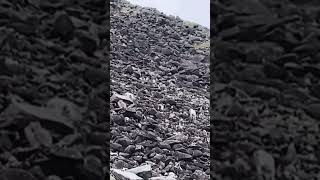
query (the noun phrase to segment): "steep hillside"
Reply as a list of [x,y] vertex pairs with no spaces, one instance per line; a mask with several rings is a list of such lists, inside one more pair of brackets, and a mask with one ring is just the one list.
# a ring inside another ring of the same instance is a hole
[[215,164],[214,179],[255,180],[259,178],[290,180],[295,179],[319,179],[320,165],[319,142],[320,136],[319,132],[320,90],[319,79],[320,75],[319,50],[320,45],[319,17],[320,7],[318,1],[281,0],[277,1],[255,0],[229,0],[227,1],[212,1],[215,29],[213,50],[215,54],[212,65],[213,81],[211,102],[215,132],[213,141],[215,158]]
[[[111,100],[111,167],[120,169],[135,167],[146,163],[152,165],[152,176],[164,175],[172,171],[181,179],[209,179],[209,113],[209,30],[196,24],[184,22],[178,18],[165,15],[154,9],[136,6],[124,1],[115,1],[111,7],[111,91],[112,95]],[[189,109],[195,109],[198,118],[191,120],[189,116]]]
[[0,7],[0,158],[0,179],[26,179],[30,180],[47,179],[72,179],[103,180],[108,169],[106,142],[109,138],[108,129],[106,122],[108,115],[106,111],[107,103],[105,94],[108,90],[106,85],[108,74],[106,70],[108,63],[107,41],[109,36],[106,26],[108,22],[108,8],[104,1],[99,0],[69,1],[32,0],[21,1],[0,0]]

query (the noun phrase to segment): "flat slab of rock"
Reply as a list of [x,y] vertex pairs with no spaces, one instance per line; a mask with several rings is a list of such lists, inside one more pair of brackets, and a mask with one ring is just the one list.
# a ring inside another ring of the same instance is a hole
[[144,179],[131,172],[124,171],[119,169],[111,169],[112,174],[114,175],[116,180],[142,180]]
[[148,165],[144,165],[137,167],[127,170],[127,172],[130,172],[135,174],[145,179],[149,179],[152,175],[152,170],[151,165],[147,164]]

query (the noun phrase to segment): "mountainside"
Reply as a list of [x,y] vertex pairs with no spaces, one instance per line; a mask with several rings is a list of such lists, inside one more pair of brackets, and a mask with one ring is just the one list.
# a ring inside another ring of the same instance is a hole
[[[111,131],[112,135],[111,142],[111,167],[120,169],[125,168],[132,168],[144,164],[152,164],[152,176],[166,175],[166,173],[173,172],[181,179],[209,179],[209,137],[210,133],[209,114],[209,41],[209,30],[196,24],[184,22],[178,18],[165,15],[154,9],[136,6],[124,1],[114,1],[111,5],[111,65],[110,69],[111,75]],[[189,114],[190,109],[196,110],[197,115],[196,119],[190,119]]]
[[259,178],[288,180],[297,179],[319,179],[320,166],[319,139],[320,86],[319,39],[319,18],[320,6],[318,1],[281,0],[277,1],[255,0],[245,0],[241,1],[233,0],[221,1],[212,1],[212,6],[215,28],[213,51],[215,55],[212,62],[212,79],[213,83],[211,95],[211,100],[213,119],[215,130],[213,142],[214,146],[215,164],[214,179],[255,180]]
[[105,93],[109,91],[106,85],[108,74],[106,70],[108,65],[108,55],[107,46],[109,33],[106,28],[108,21],[108,8],[105,1],[97,0],[70,1],[58,0],[36,0],[20,1],[0,0],[0,7],[0,158],[0,178],[9,180],[16,179],[40,180],[49,179],[71,179],[104,180],[108,169],[106,142],[109,138],[108,129],[106,119],[108,115],[106,111],[107,103]]

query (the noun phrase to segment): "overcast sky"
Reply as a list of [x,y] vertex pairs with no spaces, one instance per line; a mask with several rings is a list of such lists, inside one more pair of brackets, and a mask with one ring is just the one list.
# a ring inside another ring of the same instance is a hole
[[206,27],[210,28],[210,0],[127,0],[133,4],[136,4],[141,6],[157,8],[160,11],[166,14],[170,15],[179,16],[181,19],[186,20],[197,23]]

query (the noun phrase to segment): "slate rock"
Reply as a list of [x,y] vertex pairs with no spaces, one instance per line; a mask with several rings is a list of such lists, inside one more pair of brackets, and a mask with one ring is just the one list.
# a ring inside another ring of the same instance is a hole
[[179,161],[184,160],[191,160],[192,159],[192,155],[186,153],[178,152],[180,151],[175,151],[174,154],[175,158]]
[[264,72],[266,75],[267,76],[271,78],[276,78],[283,79],[285,76],[286,75],[284,70],[276,65],[271,63],[265,63],[264,66]]
[[80,43],[80,49],[87,54],[87,55],[92,56],[97,49],[98,47],[98,42],[97,38],[93,35],[92,34],[81,31],[77,31],[76,34],[76,36],[77,38]]
[[118,169],[111,169],[112,174],[117,178],[115,179],[126,180],[142,180],[144,179],[140,177],[133,173],[127,171],[123,171]]
[[16,31],[20,33],[28,36],[29,35],[35,35],[37,32],[37,27],[34,25],[25,23],[15,22],[14,24],[13,22],[10,26],[16,30]]
[[125,72],[129,74],[133,74],[134,72],[134,70],[132,66],[130,65],[128,65],[125,70]]
[[132,154],[135,152],[136,148],[134,145],[130,145],[126,147],[124,151],[125,153]]
[[110,143],[110,145],[111,149],[119,151],[122,151],[123,147],[121,144],[117,143]]
[[147,115],[151,115],[155,116],[157,114],[157,110],[153,108],[149,108],[151,109],[148,109],[146,113]]
[[319,107],[320,109],[320,104],[316,103],[311,103],[313,104],[310,104],[304,107],[304,110],[311,116],[315,118],[320,118],[320,114]]
[[76,161],[80,161],[80,163],[83,159],[82,153],[78,150],[74,148],[62,148],[56,147],[51,149],[51,154],[56,157],[58,158],[71,160]]
[[152,170],[151,165],[150,165],[146,164],[148,165],[144,165],[137,167],[126,170],[129,172],[131,172],[138,175],[138,176],[143,178],[144,179],[148,179],[152,177]]
[[102,164],[101,160],[94,156],[86,156],[84,160],[84,162],[83,167],[79,170],[81,170],[83,175],[82,178],[85,178],[89,180],[98,179],[102,180],[104,176],[103,173],[102,168]]
[[125,121],[125,117],[122,115],[111,115],[111,122],[113,122],[121,126],[124,126],[126,124]]
[[4,133],[3,132],[0,136],[0,143],[1,141],[0,145],[0,149],[6,150],[10,150],[11,149],[13,145],[11,140],[8,134]]
[[[16,100],[13,100],[11,106],[8,107],[8,113],[13,113],[9,111],[11,111],[13,107],[15,109],[14,113],[17,114],[21,113],[30,116],[34,117],[45,122],[43,123],[45,124],[52,125],[49,127],[53,128],[62,127],[64,131],[68,130],[69,132],[73,130],[74,126],[72,122],[62,115],[57,113],[56,110],[50,108],[46,108],[30,105],[31,104],[17,102]],[[54,130],[58,130],[60,129],[56,129]]]
[[105,81],[107,77],[107,75],[104,70],[95,68],[89,68],[88,66],[84,72],[83,77],[91,86],[96,87],[99,85],[101,85],[104,81],[105,83]]
[[54,28],[54,32],[55,32],[61,36],[62,38],[66,38],[73,35],[74,29],[75,29],[71,19],[70,18],[65,12],[59,12],[55,14],[56,18],[55,17]]
[[127,168],[128,164],[127,166],[127,163],[122,160],[116,160],[115,163],[115,168],[120,169]]
[[226,113],[227,116],[237,116],[237,117],[241,116],[246,115],[246,111],[242,108],[241,104],[237,103],[233,103],[235,104],[232,104],[229,108]]
[[88,141],[93,144],[96,145],[103,145],[109,141],[109,135],[106,133],[96,132],[92,132],[94,133],[90,133],[88,136]]
[[[257,171],[257,173],[258,175],[266,178],[273,179],[275,178],[275,163],[273,158],[270,154],[263,150],[257,150],[259,151],[255,151],[253,156]],[[266,170],[263,170],[264,169]]]
[[319,84],[315,84],[311,86],[310,89],[311,92],[315,97],[320,98],[320,85]]
[[27,171],[19,169],[10,168],[8,169],[2,169],[0,172],[0,177],[1,179],[10,180],[15,180],[23,178],[23,179],[28,180],[36,180],[36,179],[32,174]]
[[130,145],[131,144],[131,140],[129,138],[125,137],[118,139],[116,142],[120,144],[124,147],[126,147]]
[[193,153],[193,157],[199,157],[203,156],[203,153],[199,150],[194,150]]
[[39,122],[31,122],[25,129],[25,135],[29,142],[32,147],[36,147],[42,145],[48,147],[50,147],[53,143],[52,137],[50,132],[43,128],[41,126]]
[[168,144],[164,142],[159,142],[159,147],[162,149],[171,149],[171,146]]

